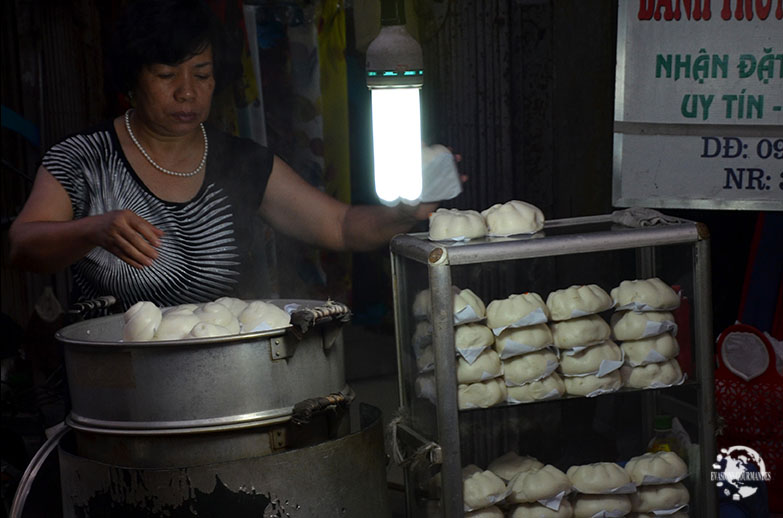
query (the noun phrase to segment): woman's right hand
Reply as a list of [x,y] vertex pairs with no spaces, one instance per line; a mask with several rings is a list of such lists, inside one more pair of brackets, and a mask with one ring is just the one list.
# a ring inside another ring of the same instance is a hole
[[93,216],[95,227],[93,233],[95,245],[103,248],[130,265],[140,269],[146,266],[151,266],[158,255],[157,247],[161,244],[162,231],[132,211],[127,209],[113,211],[99,215]]

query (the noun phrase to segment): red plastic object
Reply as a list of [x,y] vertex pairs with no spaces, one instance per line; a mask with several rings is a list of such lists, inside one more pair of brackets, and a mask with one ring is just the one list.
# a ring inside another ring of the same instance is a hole
[[[725,427],[721,434],[717,436],[717,444],[719,448],[741,445],[754,449],[763,458],[767,473],[771,473],[771,481],[768,482],[769,508],[771,512],[783,512],[783,377],[777,371],[774,351],[766,336],[753,326],[736,324],[724,330],[718,338],[715,357],[717,367],[715,371],[715,398],[717,414],[723,418]],[[765,372],[756,378],[746,381],[731,372],[722,360],[721,351],[723,341],[731,332],[745,332],[755,334],[764,343],[770,358],[769,364]]]

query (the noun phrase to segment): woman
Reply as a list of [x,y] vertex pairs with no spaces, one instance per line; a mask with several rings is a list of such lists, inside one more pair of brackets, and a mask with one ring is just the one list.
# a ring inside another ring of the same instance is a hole
[[275,229],[312,245],[338,251],[372,249],[386,243],[394,234],[406,231],[434,210],[434,204],[390,207],[348,206],[312,187],[269,150],[250,141],[233,137],[203,124],[209,115],[213,92],[220,77],[220,41],[212,12],[204,3],[185,0],[132,2],[116,29],[112,61],[121,91],[129,92],[134,108],[113,121],[70,137],[51,148],[43,158],[30,197],[9,231],[12,263],[37,272],[53,272],[72,265],[76,285],[85,297],[113,294],[127,307],[142,299],[165,305],[210,300],[242,291],[235,289],[252,269],[250,221],[257,212]]

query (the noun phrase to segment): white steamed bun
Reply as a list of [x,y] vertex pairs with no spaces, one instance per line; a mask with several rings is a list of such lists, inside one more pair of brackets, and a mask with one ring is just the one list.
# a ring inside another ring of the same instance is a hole
[[518,473],[532,469],[539,469],[545,465],[533,457],[527,456],[519,456],[515,451],[510,451],[505,454],[495,459],[489,464],[488,469],[497,475],[503,480],[508,481],[512,479]]
[[162,319],[162,312],[154,303],[147,301],[140,301],[129,308],[124,314],[124,320],[123,337],[124,341],[148,341],[152,339]]
[[503,361],[503,372],[507,385],[520,385],[534,381],[552,373],[558,365],[558,359],[556,354],[548,349],[543,349],[511,358]]
[[572,505],[567,499],[563,499],[558,509],[554,510],[539,503],[525,503],[517,504],[509,515],[509,518],[573,518],[573,510]]
[[[615,489],[630,485],[631,481],[630,477],[626,471],[616,463],[608,462],[598,462],[596,463],[575,466],[571,466],[567,471],[567,475],[575,490],[584,494],[605,494]],[[629,487],[633,488],[633,484]]]
[[187,337],[191,331],[200,321],[199,317],[192,313],[188,314],[185,310],[177,310],[177,311],[165,314],[161,320],[153,340],[177,340]]
[[647,279],[627,280],[621,282],[619,286],[611,290],[611,297],[619,308],[625,308],[630,306],[634,309],[646,311],[665,311],[677,308],[680,303],[679,296],[670,286],[657,277]]
[[663,333],[676,330],[675,318],[671,312],[665,312],[649,311],[645,312],[629,311],[618,311],[613,314],[610,320],[612,329],[613,337],[617,340],[623,341],[628,340],[636,340],[653,336]]
[[585,396],[592,394],[597,391],[608,392],[619,390],[623,385],[622,377],[619,371],[613,371],[603,376],[590,375],[564,378],[565,392],[570,395]]
[[677,483],[673,484],[651,485],[639,486],[636,493],[630,495],[632,506],[632,510],[636,512],[646,512],[658,510],[669,510],[681,508],[689,503],[690,497],[688,490],[682,483]]
[[557,322],[552,322],[550,325],[555,346],[561,349],[566,349],[600,343],[609,338],[611,333],[611,330],[608,323],[599,315],[591,315],[578,318]]
[[676,359],[672,359],[662,363],[653,363],[635,367],[624,366],[621,370],[625,386],[633,388],[641,388],[669,386],[677,383],[681,380],[683,375],[679,364]]
[[506,486],[502,479],[490,471],[482,469],[474,465],[469,465],[462,469],[463,489],[463,495],[465,507],[469,509],[479,509],[491,506],[497,501],[501,500],[506,490]]
[[621,346],[625,354],[626,362],[632,366],[638,366],[650,363],[658,363],[666,361],[676,357],[679,353],[679,345],[676,339],[669,332],[652,337],[638,340],[631,340],[623,342]]
[[673,481],[683,479],[688,473],[688,468],[685,462],[674,452],[664,452],[649,453],[638,456],[632,458],[626,463],[625,468],[632,480],[637,485],[645,485],[662,480],[665,481]]
[[290,323],[290,316],[287,312],[273,304],[258,300],[249,303],[248,307],[241,313],[238,319],[242,326],[242,333],[246,333],[254,331],[260,331],[287,327]]
[[194,314],[199,318],[201,322],[209,323],[223,327],[229,330],[231,334],[239,334],[240,330],[240,325],[239,321],[229,308],[222,304],[217,302],[210,302],[195,310]]
[[561,397],[565,393],[566,389],[563,381],[557,373],[554,372],[541,380],[531,382],[520,386],[513,386],[507,387],[508,401],[511,403],[526,403],[548,399],[553,399]]
[[466,210],[439,208],[429,216],[429,240],[471,239],[483,237],[487,234],[487,229],[485,221],[481,214],[474,210]]
[[560,371],[565,375],[571,376],[596,373],[599,369],[603,361],[619,362],[622,358],[622,350],[612,340],[606,340],[598,345],[594,345],[573,354],[562,354],[560,360]]
[[481,214],[485,220],[487,225],[487,231],[490,235],[505,236],[516,234],[529,234],[537,232],[543,228],[545,219],[541,210],[532,204],[517,200],[512,200],[502,204],[495,204],[481,212]]
[[553,291],[548,295],[546,303],[550,311],[551,319],[555,321],[566,320],[601,312],[611,308],[613,303],[611,297],[601,288],[595,284],[575,285],[568,288]]
[[571,488],[571,484],[566,474],[550,464],[538,469],[534,469],[522,472],[514,479],[508,501],[514,503],[531,503],[540,500],[549,499],[556,496],[562,492],[568,492]]
[[495,330],[496,334],[500,333],[498,329],[510,326],[515,327],[521,327],[546,322],[549,317],[549,311],[541,296],[535,293],[530,292],[519,294],[513,294],[506,298],[491,301],[487,307],[487,326]]
[[461,384],[467,384],[486,380],[500,376],[503,372],[501,360],[496,352],[491,349],[487,349],[480,354],[471,364],[461,357],[457,358],[457,381]]
[[462,384],[458,386],[458,409],[482,408],[486,408],[500,404],[506,401],[508,393],[505,384],[501,378],[496,378],[486,381],[469,384]]

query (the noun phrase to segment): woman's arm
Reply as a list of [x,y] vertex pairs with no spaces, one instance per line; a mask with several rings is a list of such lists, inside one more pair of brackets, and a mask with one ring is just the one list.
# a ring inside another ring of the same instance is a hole
[[276,230],[315,246],[338,251],[368,251],[384,245],[395,235],[410,230],[418,221],[423,220],[438,206],[434,203],[409,206],[402,204],[395,207],[377,206],[350,206],[331,197],[310,185],[276,156],[260,209],[261,214]]
[[22,269],[44,273],[50,273],[62,270],[82,257],[97,246],[103,247],[134,267],[140,268],[151,265],[157,254],[155,247],[159,245],[162,232],[131,211],[123,210],[74,220],[69,196],[59,182],[42,166],[38,171],[30,196],[9,230],[11,264]]

